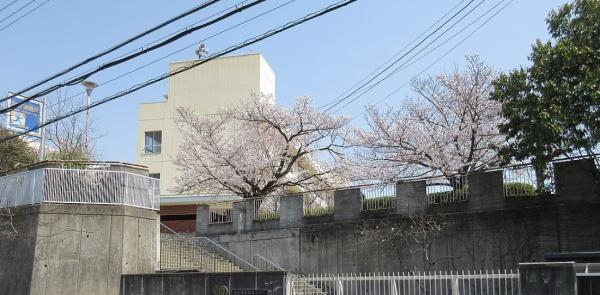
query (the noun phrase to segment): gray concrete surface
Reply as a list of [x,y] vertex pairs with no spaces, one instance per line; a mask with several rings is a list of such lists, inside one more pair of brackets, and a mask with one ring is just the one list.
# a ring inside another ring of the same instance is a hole
[[21,207],[14,210],[16,217],[15,221],[19,234],[15,240],[0,239],[0,287],[9,294],[119,294],[121,274],[146,273],[156,271],[157,247],[156,239],[158,217],[156,213],[149,210],[120,206],[90,205],[43,204],[33,206]]
[[[291,271],[308,273],[321,272],[370,272],[418,270],[447,270],[515,268],[520,261],[543,261],[543,253],[571,251],[593,251],[600,248],[600,213],[600,190],[597,182],[591,173],[591,163],[585,160],[557,163],[555,167],[557,193],[551,196],[531,198],[504,198],[501,170],[469,175],[470,200],[457,204],[426,206],[425,181],[399,183],[396,190],[398,198],[396,211],[370,215],[361,213],[360,189],[338,190],[335,195],[335,215],[331,216],[298,219],[299,207],[297,200],[292,197],[282,200],[281,211],[282,219],[268,222],[257,222],[252,219],[252,202],[248,200],[234,206],[234,221],[232,225],[208,230],[209,235],[246,259],[252,259],[252,254],[258,253]],[[368,235],[382,220],[404,224],[416,216],[439,216],[444,225],[443,231],[431,235],[431,244],[427,259],[409,243],[400,248],[395,248]]]
[[575,268],[575,263],[571,262],[553,262],[549,263],[521,263],[519,266],[521,293],[529,295],[578,295],[577,284],[577,280]]
[[162,273],[138,275],[124,275],[122,283],[122,295],[181,295],[204,294],[231,294],[232,291],[244,290],[245,291],[262,290],[274,295],[285,295],[285,289],[286,273],[282,272],[263,272],[259,273]]

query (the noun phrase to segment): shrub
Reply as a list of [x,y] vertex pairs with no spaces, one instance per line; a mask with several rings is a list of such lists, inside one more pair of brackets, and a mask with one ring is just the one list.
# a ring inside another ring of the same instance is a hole
[[333,215],[335,210],[335,207],[331,206],[327,206],[325,207],[320,207],[306,208],[304,214],[306,217],[310,217],[325,216]]
[[510,182],[512,183],[506,183],[502,186],[504,187],[505,197],[534,197],[538,195],[536,189],[532,184],[526,183],[514,182]]
[[384,197],[364,198],[363,196],[363,200],[362,207],[363,211],[372,210],[380,210],[391,209],[396,207],[396,197],[392,196],[382,196]]

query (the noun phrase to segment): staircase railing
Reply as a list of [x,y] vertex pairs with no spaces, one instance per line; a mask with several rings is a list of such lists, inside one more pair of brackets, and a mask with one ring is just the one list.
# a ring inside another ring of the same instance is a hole
[[268,259],[259,254],[256,254],[252,256],[252,260],[253,264],[254,265],[260,269],[260,271],[282,271],[286,272],[287,270]]
[[161,269],[197,269],[201,271],[229,272],[242,270],[247,271],[261,271],[249,262],[228,250],[216,242],[206,237],[184,236],[174,231],[165,225],[161,223],[161,229],[173,237],[161,237]]

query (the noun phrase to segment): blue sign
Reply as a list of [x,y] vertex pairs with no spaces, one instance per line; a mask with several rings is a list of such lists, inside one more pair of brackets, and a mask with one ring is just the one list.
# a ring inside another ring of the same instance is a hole
[[[40,136],[40,129],[36,129],[41,125],[42,116],[41,118],[43,104],[38,101],[32,100],[23,103],[10,112],[8,116],[8,129],[15,131],[26,131],[33,130],[28,135],[35,136]],[[14,105],[25,101],[24,97],[15,96],[10,100],[9,105]]]

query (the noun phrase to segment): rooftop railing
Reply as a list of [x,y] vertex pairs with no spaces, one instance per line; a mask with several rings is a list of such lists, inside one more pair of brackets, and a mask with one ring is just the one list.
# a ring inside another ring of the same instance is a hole
[[34,170],[21,172],[0,177],[0,208],[4,208],[45,203],[71,203],[117,205],[123,205],[154,210],[160,210],[159,180],[142,175],[123,171],[83,169],[45,168]]

